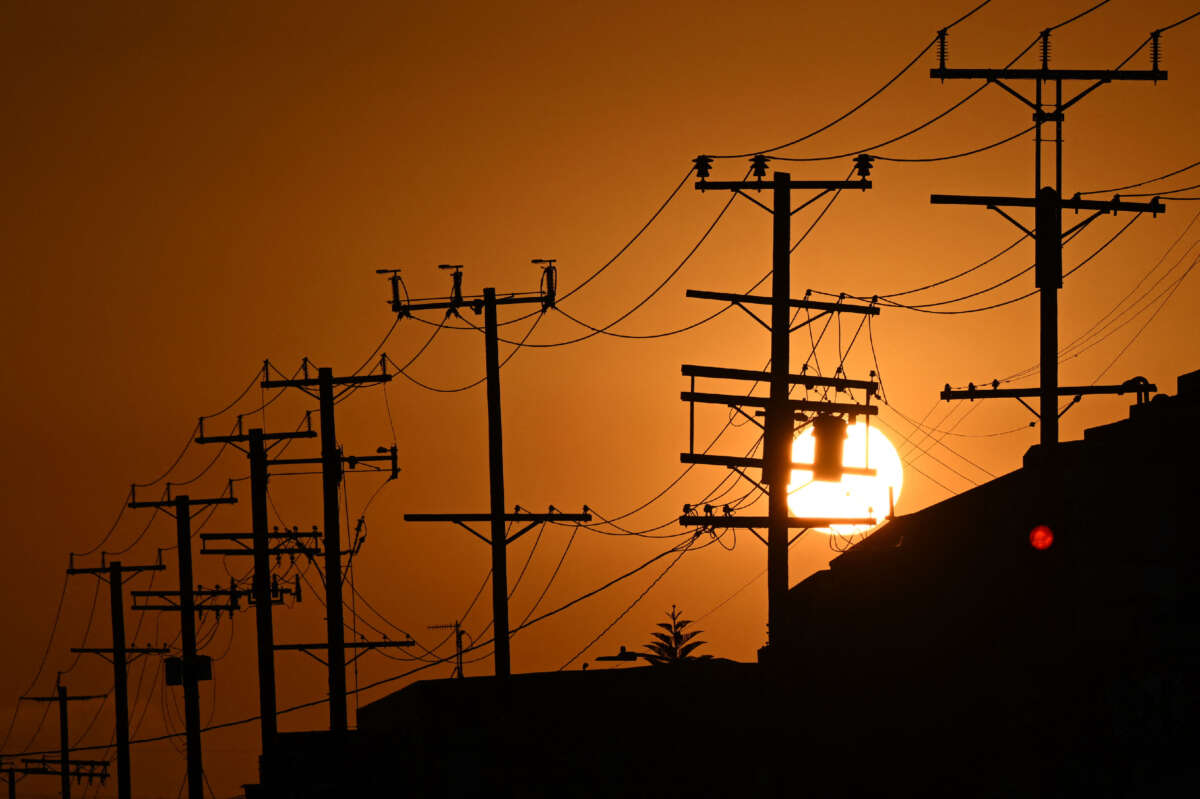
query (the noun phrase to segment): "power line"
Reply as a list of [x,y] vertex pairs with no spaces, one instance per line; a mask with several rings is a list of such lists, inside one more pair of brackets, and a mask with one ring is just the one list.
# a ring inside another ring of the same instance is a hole
[[991,150],[1018,139],[1033,130],[1035,126],[1029,126],[1009,136],[989,144],[969,150],[957,153],[939,156],[921,157],[901,157],[877,155],[873,155],[874,160],[903,163],[928,163],[952,160],[967,157]]
[[[27,688],[22,692],[21,697],[28,696],[35,688],[47,663],[49,656],[60,621],[68,586],[69,577],[64,574],[62,587],[47,643],[40,660],[34,676]],[[19,702],[14,708],[9,727],[3,739],[0,743],[0,751],[6,747],[11,737],[16,721],[20,706]]]
[[[890,307],[930,314],[951,315],[981,312],[1006,306],[1028,298],[1038,293],[1038,289],[1011,299],[976,308],[945,310],[930,310],[932,308],[969,299],[994,290],[1035,268],[1031,266],[987,288],[954,299],[916,305],[904,304],[878,297],[880,302]],[[1103,244],[1075,266],[1063,273],[1064,278],[1086,265],[1101,253],[1126,231],[1143,214],[1137,213]],[[839,296],[828,292],[813,291],[815,293],[827,296]],[[864,300],[869,298],[844,295]]]
[[563,670],[582,655],[605,635],[639,603],[666,575],[682,558],[688,551],[697,538],[698,533],[692,535],[686,545],[679,549],[678,554],[625,609],[581,649],[559,667],[558,672]]
[[[1143,274],[1129,291],[1090,327],[1065,346],[1059,352],[1059,361],[1077,357],[1083,350],[1080,346],[1099,333],[1140,303],[1169,275],[1181,265],[1188,252],[1200,242],[1193,242],[1178,261],[1152,284],[1142,296],[1132,302],[1125,311],[1117,312],[1138,289],[1163,263],[1169,255],[1180,243],[1200,218],[1200,211],[1192,218],[1179,235],[1168,247],[1156,262]],[[1008,383],[1037,371],[1038,365],[1034,364],[997,380],[1001,383]],[[1103,336],[1107,338],[1113,330]]]
[[[398,373],[406,379],[418,386],[427,390],[442,393],[456,393],[471,389],[484,383],[487,379],[486,375],[469,384],[453,388],[445,388],[431,385],[411,376],[405,370],[407,366],[403,369],[397,364],[385,355],[384,357],[396,368]],[[513,345],[512,349],[499,364],[500,369],[506,365],[522,347],[539,346],[526,343],[528,338],[544,316],[544,312],[538,311],[533,323],[529,327],[520,341],[511,342],[501,338],[497,340]]]
[[[513,628],[514,633],[560,613],[641,571],[680,549],[676,545],[599,587]],[[355,694],[400,680],[419,672],[450,661],[453,655],[434,662],[425,663],[400,674],[378,680],[348,691]],[[203,728],[202,733],[239,726],[257,721],[260,717],[256,715],[240,719],[209,725]],[[281,715],[329,703],[327,696],[278,710]],[[182,731],[133,740],[130,744],[142,744],[174,739],[183,736]],[[490,645],[493,640],[487,639],[465,648],[464,652],[471,651]],[[105,744],[79,747],[77,751],[91,751],[105,748]],[[56,754],[58,750],[21,753],[35,755]]]
[[[610,258],[590,275],[573,288],[558,297],[557,302],[561,302],[572,296],[591,282],[610,267],[632,246],[659,217],[675,198],[688,181],[694,172],[694,168],[690,168],[665,199],[631,238]],[[499,328],[518,323],[539,313],[539,311],[532,311],[526,314],[498,323]],[[475,329],[473,325],[446,325],[447,329],[458,330]],[[425,320],[414,317],[417,321],[427,324],[431,324]]]
[[1112,0],[1100,0],[1102,1],[1093,6],[1060,23],[1047,28],[1047,32],[1056,30],[1072,23],[1086,16],[1108,4]]
[[1097,382],[1108,372],[1140,336],[1171,299],[1175,292],[1200,261],[1199,255],[1181,276],[1175,282],[1158,307],[1098,376],[1093,383]]
[[[832,121],[806,134],[781,145],[757,151],[730,155],[718,155],[713,157],[722,159],[750,157],[754,155],[772,153],[792,146],[815,136],[833,127],[851,116],[874,100],[905,74],[927,53],[939,42],[940,33],[927,44],[899,71],[891,77],[879,88],[862,101]],[[941,34],[956,26],[987,6],[991,0],[985,0],[941,30]]]
[[[735,196],[731,195],[712,222],[705,230],[698,240],[683,258],[653,290],[631,308],[606,325],[598,328],[560,311],[563,315],[588,329],[590,332],[573,339],[550,343],[522,344],[526,346],[540,348],[549,348],[578,343],[600,334],[630,338],[631,336],[609,332],[611,328],[627,318],[647,303],[655,296],[679,273],[708,238],[732,204]],[[714,314],[700,322],[670,333],[643,337],[659,337],[690,329],[715,317],[720,314]]]
[[1164,199],[1177,199],[1166,195],[1181,193],[1180,192],[1193,190],[1200,188],[1200,184],[1194,184],[1188,186],[1171,189],[1167,189],[1157,192],[1134,193],[1123,195],[1127,197],[1138,197],[1155,196]]
[[[811,162],[840,159],[862,153],[867,153],[888,146],[913,135],[947,116],[972,99],[988,86],[986,82],[938,114],[905,132],[874,145],[831,155],[801,157],[785,156],[772,156],[777,160],[797,162]],[[967,156],[1002,145],[1024,134],[1028,129],[1008,138],[976,150],[950,156],[944,156],[925,159],[910,159],[921,161],[938,161]],[[1046,30],[1051,31],[1072,23],[1105,5],[1109,0],[1104,1],[1067,20],[1051,27]],[[1005,65],[1006,69],[1016,63],[1038,44],[1041,39],[1041,34]],[[944,40],[945,33],[949,30],[949,26],[940,31],[937,37],[904,69],[906,70],[930,49],[934,44]],[[1145,42],[1129,57],[1131,58],[1145,46]],[[883,160],[911,160],[893,158]],[[771,152],[775,150],[766,150],[762,153]],[[970,13],[982,8],[982,5]]]
[[1200,165],[1200,161],[1196,161],[1184,167],[1153,178],[1130,184],[1113,188],[1081,192],[1082,195],[1099,194],[1109,194],[1118,193],[1131,188],[1138,188],[1182,173],[1190,170]]

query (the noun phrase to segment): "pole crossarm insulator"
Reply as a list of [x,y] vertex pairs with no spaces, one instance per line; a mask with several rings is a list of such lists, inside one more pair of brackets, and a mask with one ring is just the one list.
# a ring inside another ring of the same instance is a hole
[[[392,374],[371,375],[351,375],[332,378],[332,385],[358,385],[389,382],[394,378]],[[261,388],[273,388],[296,387],[305,388],[318,387],[320,382],[319,377],[308,378],[273,380],[265,380],[260,383]]]
[[[163,647],[126,647],[124,651],[128,654],[132,655],[151,654],[169,654],[171,649]],[[110,655],[114,653],[113,647],[74,647],[69,650],[73,653],[92,654]]]
[[[1155,198],[1148,202],[1131,202],[1114,197],[1110,200],[1090,200],[1078,198],[1061,199],[1058,203],[1063,210],[1094,210],[1104,212],[1149,212],[1153,214],[1165,213],[1166,208],[1160,199]],[[931,194],[930,198],[931,204],[962,205],[970,205],[990,207],[1023,207],[1036,208],[1040,202],[1034,197],[984,196]]]
[[[580,522],[589,522],[593,519],[590,513],[571,514],[556,511],[548,513],[533,513],[529,512],[507,513],[500,515],[503,522],[553,522],[557,521]],[[486,513],[413,513],[404,515],[404,521],[427,522],[472,522],[492,521],[494,515]]]
[[[841,302],[827,302],[798,299],[787,299],[787,307],[841,313],[853,313],[877,316],[881,310],[876,305],[858,305]],[[775,301],[771,297],[765,296],[696,290],[688,289],[686,293],[686,297],[716,300],[740,304],[767,305],[773,305]]]
[[[139,500],[132,500],[128,503],[128,507],[133,508],[170,508],[176,506],[176,499],[170,499],[149,501]],[[220,497],[216,498],[197,499],[187,498],[187,506],[205,506],[223,504],[236,504],[238,500],[234,497]]]
[[[353,470],[358,464],[381,462],[391,463],[391,471],[393,479],[397,477],[400,470],[398,464],[398,452],[395,446],[389,447],[381,447],[377,450],[377,454],[382,450],[383,454],[367,455],[340,455],[340,461]],[[324,463],[324,459],[320,457],[312,457],[308,458],[275,458],[268,461],[269,465],[315,465]],[[382,471],[375,467],[375,471]]]
[[[1139,395],[1148,394],[1157,390],[1157,386],[1141,378],[1134,378],[1124,383],[1115,385],[1063,386],[1057,387],[1056,394],[1061,397],[1069,397],[1087,395],[1122,395],[1128,393],[1134,393]],[[1030,398],[1042,396],[1042,389],[1037,387],[1023,388],[989,388],[970,386],[965,389],[955,389],[945,388],[939,397],[944,400],[963,399],[971,400],[993,398]]]
[[[303,538],[319,538],[322,534],[320,530],[314,529],[309,531],[274,532],[266,534],[267,540],[295,540]],[[250,532],[243,533],[200,533],[201,541],[238,541],[252,538],[255,534]]]
[[[872,181],[864,179],[858,180],[788,180],[785,185],[790,189],[801,189],[830,190],[867,189],[872,188]],[[709,190],[730,190],[734,191],[751,190],[765,190],[774,189],[776,185],[773,181],[754,180],[746,181],[710,181],[702,179],[696,183],[694,187],[702,191]]]
[[[268,550],[270,555],[280,556],[284,555],[315,556],[322,554],[323,550],[318,547],[288,546],[278,546]],[[247,544],[244,548],[222,548],[204,547],[200,550],[200,554],[227,556],[250,556],[254,555],[251,545]]]
[[[761,371],[685,364],[680,367],[682,376],[720,379],[743,380],[766,383],[772,378],[771,373]],[[790,384],[802,386],[809,389],[820,387],[830,387],[843,390],[850,389],[864,390],[873,396],[879,390],[877,381],[835,378],[803,374],[789,374],[787,378]]]
[[[83,574],[108,575],[111,571],[108,565],[96,567],[73,567],[66,569],[68,575]],[[163,571],[166,567],[162,564],[150,564],[152,565],[121,566],[119,571],[123,574],[128,573],[136,573],[150,571]]]
[[[204,444],[209,443],[244,443],[250,440],[250,434],[219,435],[211,436],[202,434],[193,439],[198,443]],[[269,440],[273,441],[310,438],[317,437],[317,432],[310,430],[298,431],[275,433],[263,433],[261,438],[265,441]]]
[[[794,412],[798,411],[821,412],[837,414],[878,415],[879,406],[867,404],[824,402],[825,401],[785,399],[780,401],[784,406]],[[724,405],[734,407],[747,407],[768,408],[774,403],[772,399],[748,396],[685,391],[680,393],[681,401]]]
[[[371,649],[415,646],[415,641],[410,639],[397,641],[388,640],[384,641],[367,641],[345,642],[341,645],[348,649]],[[328,649],[328,643],[298,643],[294,644],[274,644],[274,650],[300,651]]]
[[[764,458],[730,456],[696,453],[680,453],[680,462],[689,464],[725,466],[729,468],[764,468]],[[840,471],[846,474],[865,476],[877,476],[877,470],[872,468],[842,466]],[[814,465],[792,462],[789,468],[799,471],[814,471]]]
[[[482,309],[483,295],[465,298],[460,302],[456,302],[452,299],[429,301],[430,302],[402,303],[392,309],[400,315],[409,315],[412,311],[425,310],[442,310],[467,306],[473,310]],[[542,304],[553,299],[551,294],[538,292],[527,296],[519,294],[497,297],[495,301],[495,305]]]
[[[684,526],[695,526],[715,528],[756,528],[767,527],[771,521],[769,516],[720,516],[715,515],[684,515],[679,517],[679,523]],[[786,527],[810,529],[827,527],[835,525],[875,525],[877,520],[870,517],[799,517],[789,516],[786,521]]]
[[1108,82],[1113,81],[1158,81],[1167,79],[1168,73],[1164,70],[1155,69],[1149,70],[1075,69],[1013,68],[1004,69],[988,68],[931,68],[929,77],[941,80],[952,79],[985,80],[991,82],[1002,80],[1020,80],[1065,81],[1071,80]]

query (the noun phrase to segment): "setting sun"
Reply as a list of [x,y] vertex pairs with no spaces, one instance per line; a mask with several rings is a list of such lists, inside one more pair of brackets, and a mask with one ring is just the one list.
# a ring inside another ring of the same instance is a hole
[[[895,447],[879,429],[860,421],[847,427],[843,458],[844,467],[876,469],[876,476],[846,474],[837,482],[813,480],[812,471],[794,470],[789,487],[789,507],[794,515],[810,517],[872,517],[881,523],[889,512],[889,486],[894,501],[899,499],[903,482],[902,464]],[[793,462],[809,464],[814,462],[815,439],[810,425],[796,437],[793,446]],[[829,534],[852,535],[872,529],[864,525],[838,525],[820,530]]]

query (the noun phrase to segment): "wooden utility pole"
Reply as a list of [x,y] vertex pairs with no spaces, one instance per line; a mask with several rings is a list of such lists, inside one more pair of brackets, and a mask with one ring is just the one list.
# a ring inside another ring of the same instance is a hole
[[[457,314],[464,305],[484,317],[486,384],[488,423],[490,509],[488,513],[405,514],[405,521],[453,522],[490,545],[492,557],[492,591],[495,675],[506,679],[511,672],[508,611],[507,546],[537,524],[550,521],[563,522],[586,522],[591,520],[590,513],[566,514],[551,509],[549,513],[505,512],[505,497],[500,379],[499,374],[497,306],[536,303],[544,310],[553,307],[555,299],[555,272],[552,259],[536,259],[534,263],[544,263],[543,288],[535,292],[516,293],[498,297],[494,288],[485,288],[482,296],[463,298],[461,265],[440,265],[442,269],[452,270],[452,292],[449,298],[403,302],[399,298],[396,276],[392,277],[393,292],[392,309],[402,317],[421,310],[445,310],[447,315]],[[466,523],[471,522],[489,522],[490,536],[482,535]],[[509,523],[524,523],[524,527],[511,536],[506,533]]]
[[464,678],[463,665],[463,637],[467,633],[460,627],[460,621],[457,620],[451,624],[429,625],[428,629],[434,630],[441,629],[451,629],[455,638],[456,650],[456,661],[455,676],[460,679]]
[[[191,541],[191,520],[193,513],[213,505],[236,503],[231,491],[229,496],[195,500],[186,495],[154,501],[138,501],[134,495],[129,504],[131,508],[158,508],[174,516],[176,521],[179,591],[132,591],[133,597],[177,598],[178,603],[155,606],[143,606],[137,609],[171,610],[179,612],[183,654],[179,666],[184,698],[187,764],[188,799],[204,799],[199,694],[198,682],[211,678],[211,660],[197,656],[195,617],[197,610],[208,609],[212,606],[198,607],[196,601],[197,592],[193,584]],[[236,606],[236,597],[230,597],[230,606],[221,608],[232,611]],[[206,595],[218,595],[225,592],[209,591]]]
[[[712,157],[702,156],[695,159],[698,190],[729,190],[749,200],[772,215],[772,291],[770,297],[689,290],[686,296],[728,302],[740,307],[771,332],[771,360],[769,373],[685,365],[682,373],[692,379],[693,390],[680,395],[684,401],[725,405],[732,408],[757,407],[765,410],[763,458],[728,458],[694,453],[694,440],[681,458],[682,462],[721,465],[738,470],[749,467],[760,467],[768,498],[768,515],[763,517],[684,513],[679,522],[685,526],[767,528],[768,572],[768,647],[781,643],[786,627],[781,618],[789,586],[788,563],[791,529],[827,526],[834,523],[857,524],[874,523],[867,519],[792,518],[788,505],[788,486],[793,469],[816,468],[812,465],[793,464],[791,451],[799,413],[870,415],[878,412],[868,401],[879,388],[875,382],[790,374],[790,350],[791,318],[794,308],[818,311],[798,328],[829,313],[878,314],[878,307],[791,299],[791,215],[831,191],[871,188],[869,155],[856,157],[857,180],[793,180],[787,172],[776,172],[766,181],[767,157],[759,155],[751,159],[753,180],[709,181]],[[767,398],[695,392],[695,377],[765,382],[770,392]],[[791,388],[795,385],[866,391],[867,404],[833,403],[790,399]],[[818,194],[793,209],[793,190],[814,190]],[[748,308],[763,305],[770,307],[770,324],[764,322]],[[771,191],[771,205],[764,204],[745,192]],[[689,413],[694,421],[694,404]]]
[[243,542],[245,538],[251,539],[252,545],[248,548],[243,545],[217,550],[202,548],[201,554],[248,555],[254,557],[251,596],[255,609],[259,691],[262,772],[271,773],[277,730],[277,718],[272,605],[282,600],[288,589],[273,589],[270,564],[270,554],[302,554],[311,556],[319,553],[317,547],[305,545],[293,534],[275,534],[291,543],[272,548],[268,516],[268,441],[274,446],[283,441],[315,437],[316,433],[310,430],[266,434],[261,428],[252,428],[246,433],[240,432],[241,420],[239,416],[239,433],[230,435],[206,436],[201,418],[197,443],[245,444],[249,461],[252,528],[250,536],[237,533],[215,534],[201,534],[202,547],[212,541]]
[[345,732],[348,728],[347,690],[346,685],[346,648],[363,649],[411,645],[413,642],[355,642],[349,646],[345,643],[342,558],[339,491],[343,475],[343,462],[352,467],[385,460],[390,464],[391,478],[395,479],[399,472],[396,447],[380,447],[374,456],[345,456],[336,440],[334,387],[364,385],[389,382],[393,376],[387,373],[383,355],[380,362],[382,373],[335,377],[331,368],[319,367],[315,378],[309,376],[307,359],[303,366],[303,377],[299,379],[262,380],[262,388],[298,387],[310,394],[316,387],[319,406],[321,458],[292,458],[271,460],[272,464],[320,464],[322,473],[325,569],[326,643],[276,645],[275,649],[290,649],[308,652],[314,649],[325,650],[328,675],[330,731]]
[[23,759],[25,766],[20,770],[25,774],[58,774],[61,778],[61,791],[62,799],[70,799],[70,777],[87,775],[79,773],[93,765],[98,768],[103,767],[103,776],[107,777],[108,761],[74,761],[70,757],[68,702],[104,699],[104,695],[83,695],[69,696],[66,686],[58,683],[55,695],[43,697],[26,697],[29,701],[58,703],[59,712],[60,757],[57,764],[44,758],[38,759]]
[[169,650],[159,647],[129,647],[125,635],[123,585],[124,575],[163,570],[165,566],[161,563],[141,566],[123,566],[120,561],[112,561],[97,567],[77,568],[72,565],[67,574],[92,574],[109,583],[112,642],[111,648],[72,648],[71,652],[98,654],[111,660],[114,672],[115,728],[118,799],[132,799],[131,779],[130,732],[127,670],[129,661],[137,656],[153,654],[166,654]]
[[[992,209],[1035,241],[1035,287],[1039,293],[1039,323],[1040,384],[1037,388],[1001,390],[996,380],[990,389],[969,385],[966,390],[953,390],[948,383],[941,393],[942,400],[1008,397],[1018,399],[1039,418],[1041,451],[1050,464],[1059,441],[1059,417],[1084,395],[1136,393],[1140,400],[1155,388],[1140,377],[1115,386],[1059,387],[1058,362],[1058,292],[1063,287],[1062,248],[1063,239],[1088,225],[1102,214],[1129,212],[1165,213],[1165,206],[1157,197],[1148,202],[1127,202],[1115,196],[1110,200],[1084,200],[1078,195],[1064,200],[1062,185],[1063,159],[1062,129],[1066,110],[1097,88],[1114,81],[1166,81],[1168,72],[1159,69],[1158,32],[1152,33],[1151,70],[1114,69],[1054,69],[1049,66],[1050,32],[1049,28],[1041,33],[1041,66],[1037,68],[972,69],[946,67],[946,30],[939,34],[939,67],[930,70],[930,78],[983,80],[996,85],[1033,110],[1035,134],[1034,197],[931,195],[932,204],[976,205]],[[1044,147],[1048,143],[1054,144],[1054,186],[1043,185]],[[1034,230],[1028,229],[1002,209],[1007,208],[1034,208]],[[1062,210],[1094,212],[1064,232],[1062,228]],[[1017,81],[1034,81],[1034,99],[1030,99],[1008,84]],[[1064,101],[1064,83],[1081,81],[1090,85]],[[1048,142],[1043,135],[1043,124],[1054,122],[1054,138]],[[1059,397],[1075,397],[1060,413]],[[1040,407],[1035,412],[1024,398],[1038,398]],[[1047,97],[1052,86],[1054,99]]]

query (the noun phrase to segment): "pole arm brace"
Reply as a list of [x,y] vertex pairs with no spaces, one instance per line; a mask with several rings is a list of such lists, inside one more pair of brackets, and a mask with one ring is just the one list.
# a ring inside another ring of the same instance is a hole
[[999,207],[995,205],[988,205],[987,208],[995,212],[1020,230],[1029,238],[1036,238],[1035,232],[1027,228]]

